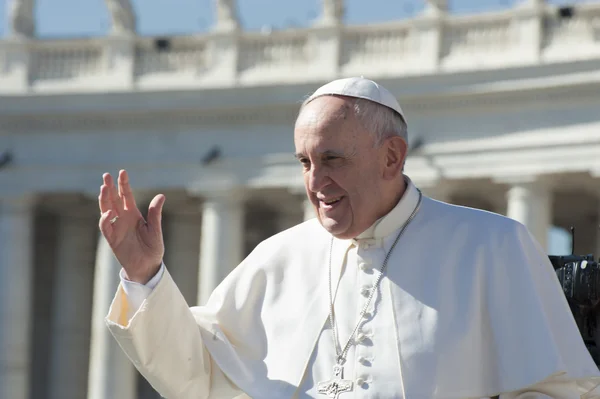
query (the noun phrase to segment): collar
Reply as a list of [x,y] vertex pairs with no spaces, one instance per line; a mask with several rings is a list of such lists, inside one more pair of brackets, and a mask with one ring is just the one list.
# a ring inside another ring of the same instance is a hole
[[406,184],[406,188],[404,193],[394,208],[387,214],[378,220],[369,228],[355,238],[352,242],[359,242],[362,240],[382,239],[393,233],[408,220],[418,203],[419,197],[419,191],[409,177],[405,175],[403,175]]

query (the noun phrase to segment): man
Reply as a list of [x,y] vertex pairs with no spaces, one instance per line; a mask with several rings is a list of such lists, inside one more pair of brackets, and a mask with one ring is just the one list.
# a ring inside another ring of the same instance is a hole
[[423,196],[403,171],[408,148],[406,124],[402,110],[392,95],[377,83],[360,77],[333,81],[320,88],[304,102],[297,119],[294,134],[295,150],[302,169],[307,194],[318,217],[266,239],[218,286],[205,306],[189,309],[161,260],[164,252],[160,221],[165,196],[157,195],[150,205],[147,223],[137,209],[125,170],[119,173],[117,192],[111,176],[105,173],[99,199],[101,212],[100,228],[120,261],[122,281],[107,318],[108,327],[136,367],[162,395],[168,398],[421,398],[565,398],[598,397],[593,391],[600,383],[600,375],[585,347],[546,254],[520,223],[496,214],[443,203]]

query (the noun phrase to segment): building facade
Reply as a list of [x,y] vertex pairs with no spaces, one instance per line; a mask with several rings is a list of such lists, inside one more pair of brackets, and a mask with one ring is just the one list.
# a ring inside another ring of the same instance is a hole
[[0,41],[0,398],[21,399],[147,399],[157,397],[122,354],[102,321],[117,287],[119,266],[99,234],[97,201],[102,173],[127,169],[142,210],[156,193],[167,194],[163,223],[166,247],[165,262],[190,305],[202,304],[219,281],[260,241],[313,215],[304,194],[300,168],[293,156],[293,125],[301,100],[320,85],[334,78],[361,75],[379,81],[397,96],[407,115],[412,150],[405,171],[426,194],[442,200],[504,214],[523,222],[546,249],[549,226],[576,227],[575,252],[600,255],[600,2],[560,8],[535,0],[522,1],[506,11],[467,16],[449,16],[442,1],[430,1],[421,15],[409,20],[366,26],[343,25],[341,0],[324,0],[322,15],[310,28],[248,33],[240,29],[233,1],[217,0],[217,22],[210,32],[202,36],[144,37],[136,35],[134,11],[127,0],[106,0],[114,24],[109,36],[90,39],[43,40],[35,37],[33,0],[12,0],[9,15],[10,36]]

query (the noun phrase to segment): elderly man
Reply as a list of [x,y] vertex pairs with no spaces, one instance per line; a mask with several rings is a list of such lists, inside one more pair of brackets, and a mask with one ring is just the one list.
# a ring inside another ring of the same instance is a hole
[[302,106],[293,132],[296,156],[301,165],[307,194],[318,217],[266,239],[215,289],[206,305],[189,309],[162,261],[164,251],[160,221],[165,196],[154,197],[145,222],[135,204],[126,171],[120,171],[117,190],[110,175],[106,174],[99,199],[101,212],[100,228],[122,266],[121,283],[107,318],[108,327],[127,355],[158,392],[168,398],[411,398],[568,398],[593,397],[600,375],[585,347],[549,260],[524,226],[500,215],[439,202],[424,196],[403,171],[407,150],[407,130],[403,112],[394,97],[376,82],[361,78],[336,80],[318,89]]

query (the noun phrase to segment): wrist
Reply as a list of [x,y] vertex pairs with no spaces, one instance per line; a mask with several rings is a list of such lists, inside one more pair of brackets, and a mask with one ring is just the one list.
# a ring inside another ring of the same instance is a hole
[[145,272],[135,273],[127,272],[127,270],[123,269],[123,277],[127,280],[139,284],[146,285],[158,272],[160,270],[161,264],[158,264],[156,267],[148,268]]

